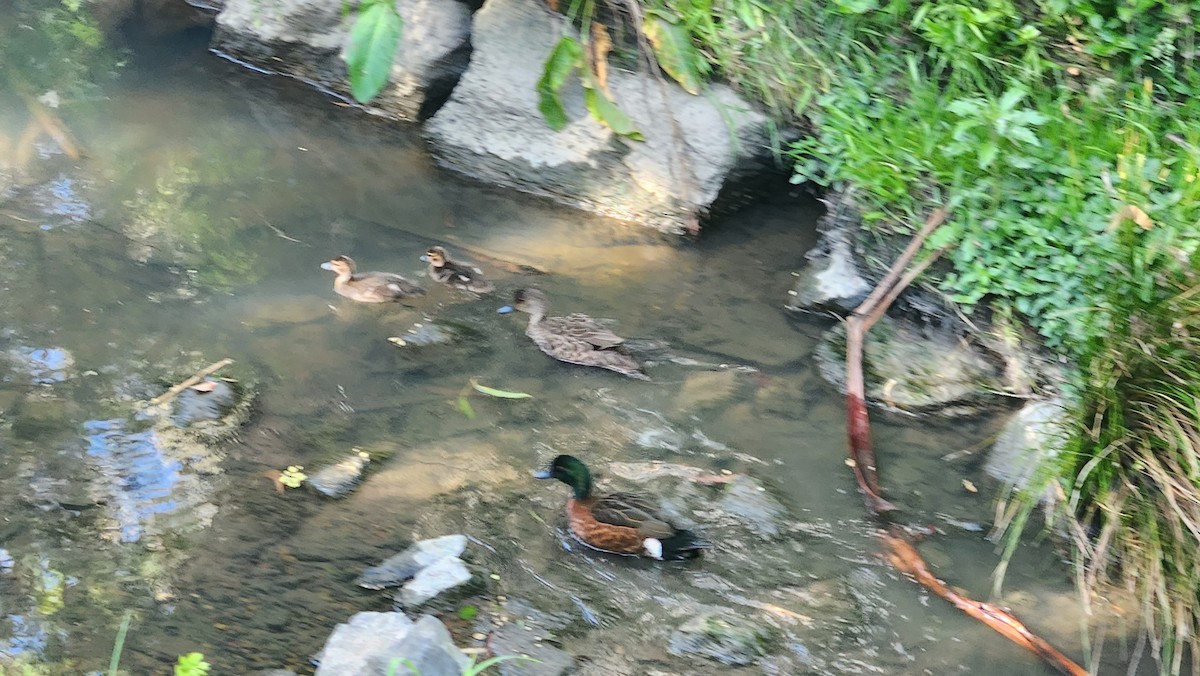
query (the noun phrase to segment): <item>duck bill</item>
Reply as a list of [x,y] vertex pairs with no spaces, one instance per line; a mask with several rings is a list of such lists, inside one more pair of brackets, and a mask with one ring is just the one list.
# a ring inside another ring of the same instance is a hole
[[515,309],[510,305],[505,305],[496,310],[498,314],[505,314],[512,313]]
[[549,479],[554,478],[549,470],[540,470],[542,471],[533,472],[532,476],[537,479]]
[[419,261],[428,263],[429,262],[429,258],[427,255],[423,255],[419,257]]
[[321,269],[331,271],[334,269],[332,263],[328,261],[323,263],[320,266]]

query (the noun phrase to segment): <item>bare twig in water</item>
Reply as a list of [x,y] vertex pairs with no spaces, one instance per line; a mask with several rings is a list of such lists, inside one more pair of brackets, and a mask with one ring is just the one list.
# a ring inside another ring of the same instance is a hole
[[50,136],[70,159],[79,160],[82,156],[79,146],[65,126],[48,108],[35,98],[29,95],[23,95],[26,105],[31,114],[37,122],[41,130]]
[[[871,442],[862,365],[863,346],[866,333],[904,289],[944,251],[938,250],[905,272],[927,237],[946,220],[946,210],[938,209],[929,216],[924,225],[869,296],[847,319],[847,407],[849,447],[849,464],[873,514],[880,517],[897,508],[882,496]],[[925,587],[1018,645],[1024,647],[1061,672],[1073,676],[1084,676],[1088,672],[1043,639],[1032,633],[1009,613],[990,604],[979,602],[955,593],[933,575],[919,553],[900,528],[893,525],[881,531],[889,562],[898,570],[912,577]]]
[[163,394],[151,400],[151,405],[157,405],[168,402],[184,390],[233,362],[231,358],[225,358],[206,367],[184,381],[174,386]]
[[311,246],[306,243],[290,236],[281,229],[271,223],[260,213],[258,215],[263,224],[275,233],[279,237],[285,240],[307,246]]

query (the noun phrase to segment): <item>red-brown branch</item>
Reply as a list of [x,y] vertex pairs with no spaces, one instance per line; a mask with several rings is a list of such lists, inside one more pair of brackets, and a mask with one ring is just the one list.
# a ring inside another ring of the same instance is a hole
[[[847,342],[846,363],[848,447],[850,462],[858,485],[866,497],[868,507],[877,517],[897,508],[882,496],[871,440],[862,364],[863,348],[866,333],[904,289],[943,253],[940,249],[906,272],[925,240],[946,218],[945,209],[939,209],[931,214],[905,250],[896,260],[887,274],[847,321]],[[916,549],[905,537],[901,530],[893,526],[882,533],[888,560],[896,569],[908,575],[933,592],[1010,640],[1032,652],[1063,673],[1072,676],[1084,676],[1088,672],[1043,639],[1032,633],[1009,613],[992,605],[967,598],[952,591],[932,574]]]

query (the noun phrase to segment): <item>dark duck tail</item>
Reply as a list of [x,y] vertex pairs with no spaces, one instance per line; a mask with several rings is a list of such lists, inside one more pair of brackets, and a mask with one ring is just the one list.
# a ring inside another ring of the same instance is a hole
[[665,561],[674,560],[690,560],[700,557],[703,550],[711,548],[711,544],[702,540],[691,531],[681,529],[670,537],[658,540],[661,545],[661,555],[657,557]]

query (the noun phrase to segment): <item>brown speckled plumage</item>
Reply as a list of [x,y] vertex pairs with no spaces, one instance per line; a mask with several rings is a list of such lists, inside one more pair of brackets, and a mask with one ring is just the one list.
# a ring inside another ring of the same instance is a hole
[[338,274],[334,283],[334,289],[338,294],[358,302],[369,303],[379,303],[396,301],[426,294],[423,288],[398,274],[381,272],[373,272],[355,273],[355,262],[347,256],[339,255],[321,266]]
[[589,316],[577,313],[564,317],[546,317],[548,302],[544,293],[536,289],[520,289],[514,295],[513,307],[530,315],[525,334],[532,339],[542,352],[560,361],[573,364],[602,368],[640,379],[648,379],[637,362],[623,350],[624,339],[599,324]]

